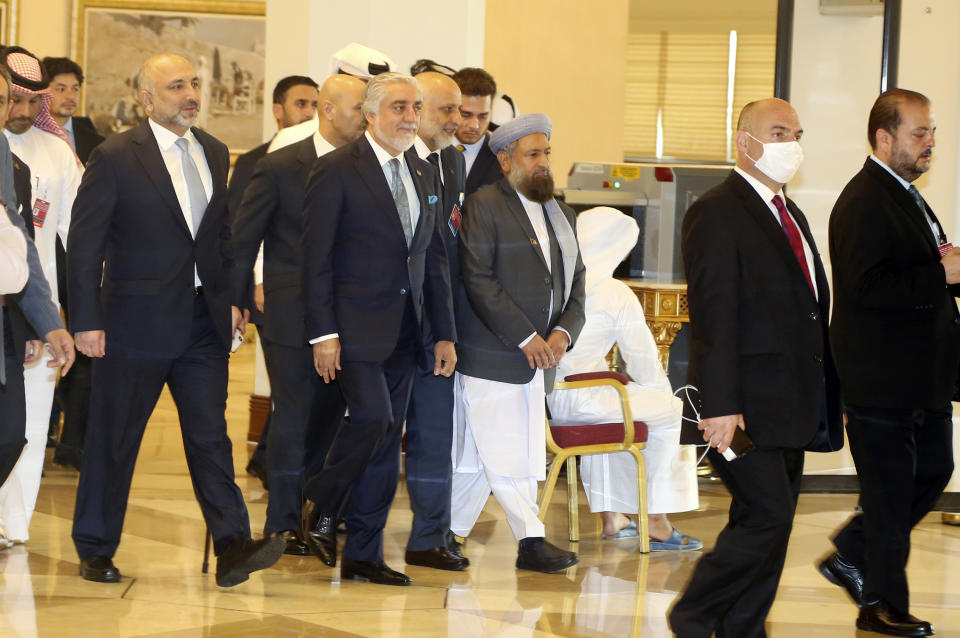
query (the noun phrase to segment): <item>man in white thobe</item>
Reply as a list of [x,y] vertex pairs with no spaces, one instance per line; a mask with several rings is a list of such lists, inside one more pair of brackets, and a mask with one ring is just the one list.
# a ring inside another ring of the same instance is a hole
[[[699,550],[703,543],[674,529],[666,515],[698,508],[698,495],[695,450],[679,444],[682,401],[673,395],[638,299],[627,285],[613,277],[614,270],[631,252],[640,234],[636,221],[614,209],[602,207],[582,212],[577,219],[577,234],[586,271],[586,322],[575,347],[558,363],[557,376],[562,379],[569,375],[608,370],[606,355],[616,343],[632,380],[627,387],[634,421],[643,421],[648,426],[648,441],[643,452],[646,469],[648,507],[652,550]],[[638,514],[638,503],[635,458],[627,452],[582,456],[581,477],[591,510],[603,517],[605,538],[637,537],[637,525],[624,514]],[[554,422],[572,425],[618,422],[622,419],[619,396],[611,387],[554,391],[547,399]]]
[[[82,174],[80,164],[69,143],[69,139],[52,118],[49,112],[50,97],[47,77],[38,59],[28,52],[17,47],[8,47],[4,52],[4,61],[12,76],[10,110],[4,133],[9,142],[11,151],[30,167],[33,202],[23,203],[32,207],[35,230],[35,240],[42,268],[51,290],[53,303],[59,307],[56,258],[57,236],[66,245],[72,205]],[[52,357],[48,351],[24,368],[27,444],[17,464],[0,493],[0,516],[5,522],[7,537],[17,542],[29,540],[28,530],[38,493],[51,410],[58,370],[47,366]]]
[[556,364],[575,341],[583,325],[584,270],[576,240],[574,211],[554,199],[550,159],[550,120],[544,114],[530,114],[501,126],[489,140],[506,178],[473,193],[465,202],[460,238],[461,284],[455,294],[458,337],[458,362],[455,389],[451,530],[458,536],[467,537],[492,491],[505,511],[518,545],[517,568],[549,573],[563,570],[579,561],[575,553],[559,549],[544,539],[544,526],[538,517],[537,482],[545,476],[544,394],[552,388]]

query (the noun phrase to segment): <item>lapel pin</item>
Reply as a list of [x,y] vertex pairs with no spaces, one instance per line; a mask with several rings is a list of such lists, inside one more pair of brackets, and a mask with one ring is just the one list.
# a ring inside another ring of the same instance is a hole
[[420,170],[418,170],[420,169],[416,170],[416,172],[418,176],[422,176],[422,174]]
[[538,244],[537,240],[534,238],[530,238],[530,241],[533,246],[537,246]]

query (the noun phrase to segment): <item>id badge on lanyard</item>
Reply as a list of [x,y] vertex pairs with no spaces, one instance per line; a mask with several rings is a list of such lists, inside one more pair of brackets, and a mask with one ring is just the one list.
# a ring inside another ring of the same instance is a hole
[[50,202],[45,200],[46,194],[46,188],[40,193],[40,179],[38,175],[36,178],[36,191],[38,195],[35,200],[32,211],[34,225],[38,228],[43,228],[47,216],[50,208]]

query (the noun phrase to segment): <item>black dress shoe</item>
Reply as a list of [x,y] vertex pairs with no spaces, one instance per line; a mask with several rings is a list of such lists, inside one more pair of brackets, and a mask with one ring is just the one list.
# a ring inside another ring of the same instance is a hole
[[297,534],[294,530],[287,530],[274,535],[283,539],[285,543],[285,548],[283,553],[287,555],[304,556],[308,556],[312,553],[310,549]]
[[336,521],[334,517],[322,514],[314,503],[309,500],[305,500],[302,510],[300,536],[312,553],[316,556],[326,565],[330,567],[336,566],[337,554],[336,531]]
[[458,556],[452,553],[445,547],[440,546],[427,550],[413,551],[407,550],[405,554],[405,562],[409,565],[413,565],[451,571],[464,571],[469,565],[469,560],[462,556]]
[[579,559],[576,553],[560,549],[548,542],[543,537],[529,537],[521,540],[519,544],[518,555],[515,568],[546,573],[558,572],[578,563]]
[[247,538],[235,539],[218,558],[216,569],[216,584],[221,587],[231,587],[248,580],[250,573],[270,567],[278,561],[282,554],[286,544],[284,540],[278,536],[273,536],[258,540]]
[[861,609],[856,622],[857,628],[864,630],[888,635],[910,637],[919,637],[930,636],[934,634],[933,628],[929,622],[922,621],[909,614],[904,614],[893,611],[883,602],[864,604]]
[[848,563],[838,553],[834,553],[818,563],[818,570],[828,581],[845,589],[858,607],[862,607],[863,601],[864,575],[860,569]]
[[265,491],[269,491],[267,467],[260,461],[252,458],[246,467],[246,472],[250,475],[260,480]]
[[86,580],[95,582],[112,583],[116,583],[121,581],[121,575],[119,571],[113,563],[111,558],[102,556],[94,556],[80,560],[79,574]]
[[412,584],[411,579],[404,574],[391,569],[382,561],[356,561],[347,557],[343,557],[341,563],[341,581],[349,579],[367,581],[378,584],[401,586],[407,586]]
[[61,467],[70,467],[79,471],[81,466],[83,450],[79,448],[67,445],[61,443],[57,445],[53,459],[54,464]]
[[458,542],[453,534],[449,532],[447,539],[446,548],[449,553],[455,556],[463,558],[463,554],[462,551],[463,547],[463,543]]

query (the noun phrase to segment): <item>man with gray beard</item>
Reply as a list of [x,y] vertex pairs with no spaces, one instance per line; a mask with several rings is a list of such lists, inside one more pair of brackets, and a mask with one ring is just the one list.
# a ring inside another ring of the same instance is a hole
[[457,287],[458,366],[455,382],[455,402],[451,531],[461,537],[468,536],[492,490],[519,544],[516,568],[550,573],[563,570],[578,562],[577,554],[554,547],[544,539],[545,527],[538,517],[537,481],[545,478],[544,396],[553,388],[556,364],[573,345],[584,324],[584,270],[575,233],[575,213],[554,199],[550,157],[551,122],[545,114],[524,115],[498,128],[489,142],[506,177],[475,192],[467,199],[460,234],[461,285]]
[[216,583],[225,588],[246,581],[251,572],[271,566],[280,558],[286,544],[281,537],[252,541],[247,510],[234,478],[232,448],[225,422],[229,351],[232,333],[245,327],[241,318],[231,321],[228,277],[233,263],[228,250],[226,177],[229,163],[227,146],[195,126],[200,109],[200,82],[189,61],[175,54],[161,54],[146,61],[139,73],[140,100],[149,118],[136,127],[110,138],[92,152],[74,204],[67,254],[71,330],[76,334],[76,349],[93,359],[90,410],[72,534],[81,561],[79,574],[88,581],[116,583],[122,576],[112,560],[120,541],[129,490],[143,432],[164,386],[168,386],[178,410],[186,458],[194,490],[217,554]]

